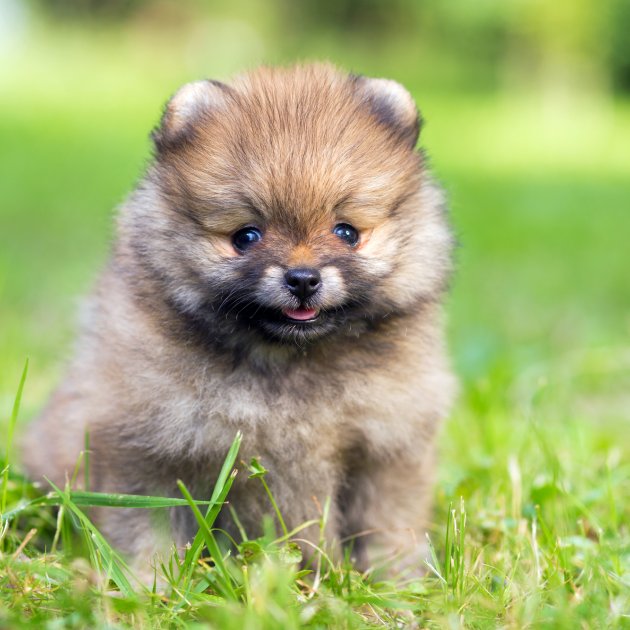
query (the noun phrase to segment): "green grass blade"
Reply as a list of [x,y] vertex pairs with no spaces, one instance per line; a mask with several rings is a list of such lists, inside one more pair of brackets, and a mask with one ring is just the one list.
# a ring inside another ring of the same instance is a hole
[[86,492],[90,490],[90,438],[89,428],[86,428],[84,436],[84,488]]
[[[200,558],[203,550],[204,537],[199,529],[186,553],[182,566],[178,587],[187,590],[193,573],[194,567]],[[228,478],[225,483],[216,503],[210,507],[206,514],[205,520],[211,528],[212,527],[229,492],[237,473],[236,468]]]
[[[233,467],[236,461],[242,440],[242,433],[238,431],[229,449],[214,487],[210,501],[210,505],[205,516],[205,521],[211,529],[218,515],[230,489],[234,480],[235,474]],[[204,539],[200,528],[195,536],[188,550],[184,559],[181,575],[186,583],[189,580],[194,566],[201,554]]]
[[209,525],[197,506],[189,492],[182,482],[178,480],[178,486],[183,495],[186,497],[197,521],[205,543],[218,570],[218,575],[225,594],[234,600],[238,599],[236,592],[233,587],[232,582],[233,579],[224,561],[219,546]]
[[8,423],[6,449],[2,475],[2,493],[0,503],[0,514],[4,514],[6,507],[8,484],[10,456],[11,452],[15,426],[18,418],[22,395],[28,371],[29,361],[27,357],[24,366],[15,397],[10,418]]
[[451,572],[452,542],[451,531],[453,527],[453,514],[452,512],[453,508],[452,503],[449,506],[447,514],[447,519],[445,537],[444,552],[445,556],[443,568],[444,578],[448,585]]
[[214,489],[210,499],[210,502],[217,503],[220,495],[232,472],[232,470],[239,452],[242,439],[242,433],[238,431],[229,449],[214,487]]
[[[65,492],[49,481],[66,509],[75,516],[88,540],[88,546],[91,550],[92,561],[96,564],[96,569],[100,565],[106,567],[110,576],[123,595],[130,597],[135,596],[135,591],[126,575],[134,575],[123,559],[109,544],[100,532],[83,512],[77,506],[72,500],[69,492]],[[96,551],[99,555],[101,563],[96,556]],[[139,580],[138,585],[142,586]]]
[[[79,491],[70,492],[70,498],[76,505],[87,506],[121,507],[140,508],[150,509],[155,508],[175,507],[188,505],[188,500],[177,498],[138,495],[101,493]],[[198,505],[212,505],[212,501],[198,501],[193,501]]]
[[[75,505],[85,507],[110,507],[149,509],[189,506],[188,500],[178,498],[108,493],[103,493],[80,491],[72,491],[68,493],[69,498]],[[59,506],[64,504],[63,499],[56,493],[50,493],[46,495],[21,504],[1,515],[1,521],[11,521],[22,512],[36,506]],[[194,501],[199,505],[213,505],[212,501]]]
[[282,530],[284,537],[288,536],[288,529],[284,520],[281,513],[274,496],[264,478],[265,477],[261,477],[260,479],[267,495],[271,503],[276,515]]

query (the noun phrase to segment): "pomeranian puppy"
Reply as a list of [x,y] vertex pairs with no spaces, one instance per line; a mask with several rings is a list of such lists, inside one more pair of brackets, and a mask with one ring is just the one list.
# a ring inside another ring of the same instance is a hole
[[[320,517],[322,504],[331,502],[325,532],[332,549],[351,541],[358,568],[368,567],[380,555],[420,569],[436,455],[435,434],[451,403],[455,386],[445,354],[441,303],[450,273],[452,242],[442,194],[428,172],[423,154],[415,149],[421,123],[411,95],[395,81],[345,74],[328,64],[282,68],[262,68],[236,78],[230,85],[210,80],[184,85],[172,98],[154,135],[155,157],[143,179],[120,210],[113,253],[88,304],[74,357],[64,380],[28,433],[24,450],[25,467],[34,478],[45,476],[60,484],[72,473],[89,431],[92,491],[180,496],[175,482],[180,478],[198,499],[208,497],[236,431],[244,433],[240,459],[257,456],[269,471],[267,479],[288,528]],[[111,508],[98,511],[98,523],[114,545],[140,564],[190,540],[197,529],[188,509],[172,509],[160,520],[152,510]],[[259,534],[263,516],[273,511],[257,480],[238,475],[228,498],[249,536]],[[224,509],[218,526],[235,531],[230,512]],[[299,535],[317,543],[320,530],[313,525]]]

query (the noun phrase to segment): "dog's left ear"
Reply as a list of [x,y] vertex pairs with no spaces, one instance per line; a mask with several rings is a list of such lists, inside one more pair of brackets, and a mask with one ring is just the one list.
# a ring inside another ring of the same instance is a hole
[[421,127],[421,119],[417,108],[413,99],[407,90],[400,84],[393,80],[360,76],[355,76],[359,93],[368,105],[374,117],[382,124],[388,127],[413,149],[416,145]]

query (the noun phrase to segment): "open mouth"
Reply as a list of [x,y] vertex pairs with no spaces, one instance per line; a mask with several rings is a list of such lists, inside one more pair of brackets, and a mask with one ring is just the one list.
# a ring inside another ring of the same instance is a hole
[[315,321],[319,315],[319,311],[318,309],[303,307],[301,306],[296,309],[283,309],[282,314],[289,320],[293,322],[299,322],[305,323]]
[[335,330],[335,320],[325,311],[315,308],[303,306],[296,308],[284,308],[280,310],[269,309],[262,313],[258,313],[256,317],[257,322],[263,332],[275,340],[283,343],[296,342],[305,342],[316,339]]
[[226,305],[226,312],[236,319],[243,326],[249,330],[254,325],[267,337],[281,343],[305,342],[316,339],[334,331],[337,326],[336,312],[301,304],[297,308],[293,307],[280,308],[268,306],[252,301],[237,309],[230,304]]

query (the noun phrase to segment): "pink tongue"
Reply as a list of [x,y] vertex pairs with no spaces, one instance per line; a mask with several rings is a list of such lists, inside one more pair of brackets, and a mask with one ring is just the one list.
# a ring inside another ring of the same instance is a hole
[[292,319],[302,321],[313,319],[317,314],[317,309],[301,308],[297,309],[284,309],[283,312],[284,315]]

